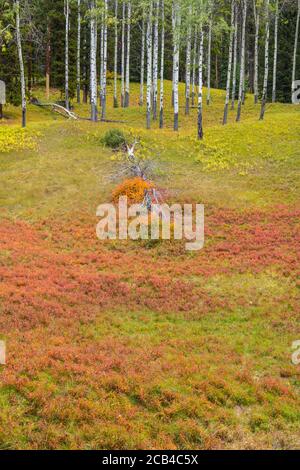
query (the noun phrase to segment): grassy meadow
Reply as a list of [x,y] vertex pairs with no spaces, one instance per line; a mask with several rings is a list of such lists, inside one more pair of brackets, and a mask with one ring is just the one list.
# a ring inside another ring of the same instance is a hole
[[[186,117],[182,106],[179,133],[172,131],[171,82],[166,82],[165,130],[160,130],[155,122],[150,132],[145,129],[145,109],[138,106],[139,84],[132,84],[131,108],[113,109],[110,97],[107,117],[124,123],[92,123],[86,120],[69,121],[44,109],[29,105],[27,130],[20,129],[21,110],[10,106],[4,109],[5,118],[0,125],[0,337],[7,344],[7,365],[0,367],[0,449],[294,449],[300,447],[300,366],[291,364],[292,343],[300,338],[299,278],[300,106],[268,103],[264,122],[258,121],[259,111],[250,94],[243,108],[241,123],[235,123],[235,112],[230,111],[229,125],[221,126],[225,92],[213,89],[211,106],[204,105],[204,141],[197,141],[197,109]],[[102,144],[104,133],[114,127],[123,130],[129,141],[140,138],[145,152],[153,156],[156,166],[155,184],[164,191],[167,202],[196,202],[206,204],[206,240],[204,249],[194,253],[186,253],[181,242],[101,242],[95,237],[96,211],[99,204],[110,201],[114,187],[122,181],[112,181],[117,165],[114,153]],[[76,104],[74,111],[84,118],[89,116],[89,106]],[[34,94],[45,101],[44,91],[39,89]],[[184,102],[184,88],[182,84],[181,106]],[[53,90],[51,100],[60,96]]]

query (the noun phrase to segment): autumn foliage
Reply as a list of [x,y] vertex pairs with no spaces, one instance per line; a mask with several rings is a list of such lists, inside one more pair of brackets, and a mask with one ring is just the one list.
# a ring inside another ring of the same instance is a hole
[[[163,201],[205,204],[205,247],[199,252],[187,253],[182,240],[147,241],[117,240],[99,241],[96,235],[96,208],[100,202],[112,200],[110,170],[116,176],[119,156],[99,143],[111,124],[102,122],[98,127],[87,121],[64,121],[37,107],[30,109],[30,124],[26,132],[18,129],[22,110],[8,108],[10,120],[1,127],[0,144],[0,340],[7,343],[7,364],[0,367],[0,449],[192,449],[299,449],[300,402],[299,398],[300,368],[292,363],[292,344],[300,338],[299,280],[300,276],[300,210],[297,190],[300,115],[295,106],[272,104],[266,121],[258,123],[256,106],[246,102],[240,126],[233,123],[235,114],[230,114],[231,126],[216,126],[223,111],[225,92],[214,90],[214,103],[206,114],[206,133],[204,143],[199,143],[194,134],[197,109],[182,117],[179,135],[172,130],[171,83],[166,82],[166,128],[161,130],[154,126],[150,133],[144,129],[144,118],[138,103],[140,83],[132,84],[132,107],[123,110],[110,107],[110,118],[127,120],[126,135],[141,137],[140,158],[156,157],[153,175]],[[139,179],[129,179],[115,189],[113,199],[126,194],[132,202],[142,202],[148,184]],[[89,104],[77,109],[88,117]],[[18,126],[10,126],[17,114]],[[185,85],[180,84],[183,98]]]
[[143,200],[145,195],[145,191],[153,188],[154,186],[152,182],[146,181],[139,177],[134,177],[136,178],[127,179],[122,182],[119,186],[117,186],[113,192],[113,200],[116,204],[121,196],[127,196],[129,202],[134,204],[135,203],[141,203]]
[[[93,228],[95,220],[74,215],[72,222],[50,220],[33,225],[24,222],[0,221],[0,295],[1,303],[0,332],[5,336],[9,349],[9,365],[0,371],[3,409],[0,413],[0,438],[3,446],[13,445],[34,449],[53,449],[63,447],[75,449],[94,448],[208,448],[255,447],[258,437],[268,447],[272,444],[267,440],[278,433],[278,439],[285,439],[285,428],[290,425],[289,442],[293,442],[293,427],[297,420],[297,397],[292,383],[297,380],[297,369],[289,366],[289,357],[284,358],[281,366],[272,360],[283,333],[294,339],[297,322],[297,297],[293,294],[299,271],[299,211],[282,206],[269,213],[262,211],[237,212],[232,210],[216,210],[207,215],[207,246],[193,258],[177,255],[157,257],[155,251],[129,245],[126,250],[97,240]],[[258,345],[253,345],[256,329],[268,337],[265,346],[260,336]],[[245,347],[255,347],[255,359],[245,354]],[[232,337],[235,329],[239,332],[241,344]],[[32,414],[36,416],[29,427],[25,425]],[[242,431],[238,420],[243,415]],[[265,290],[262,282],[268,282]]]

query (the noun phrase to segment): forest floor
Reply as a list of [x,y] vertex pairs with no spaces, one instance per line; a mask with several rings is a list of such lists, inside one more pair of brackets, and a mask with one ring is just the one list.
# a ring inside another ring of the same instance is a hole
[[[221,126],[224,92],[213,90],[211,106],[204,106],[205,140],[200,144],[196,139],[196,108],[186,117],[182,108],[179,133],[172,132],[172,109],[167,105],[165,130],[160,131],[156,123],[151,131],[145,131],[145,110],[138,107],[138,85],[133,85],[132,108],[114,110],[108,103],[108,119],[125,120],[125,125],[67,121],[43,109],[29,106],[27,131],[20,130],[20,109],[5,108],[7,118],[0,127],[0,337],[7,344],[7,365],[0,367],[0,449],[290,449],[299,448],[300,396],[300,367],[292,364],[292,343],[300,339],[299,281],[300,159],[300,107],[282,104],[268,105],[264,122],[258,122],[259,109],[249,95],[243,109],[242,122],[237,124],[231,111],[228,126]],[[148,244],[137,242],[101,242],[95,237],[96,211],[99,204],[110,201],[114,185],[109,177],[115,170],[114,154],[100,143],[104,133],[112,127],[119,127],[131,138],[140,137],[153,154],[158,166],[156,183],[167,190],[168,202],[203,202],[206,212],[206,241],[204,249],[195,253],[186,253],[179,242]],[[88,116],[88,106],[74,107],[81,116]],[[170,100],[170,83],[166,83],[168,104]]]

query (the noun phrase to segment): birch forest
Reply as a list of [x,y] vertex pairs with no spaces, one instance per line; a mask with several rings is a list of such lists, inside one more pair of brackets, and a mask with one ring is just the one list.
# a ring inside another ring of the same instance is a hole
[[[0,70],[6,80],[11,103],[22,101],[23,114],[22,125],[26,126],[26,104],[32,97],[32,87],[45,79],[46,97],[49,98],[49,86],[61,89],[61,100],[68,111],[73,100],[90,102],[90,117],[93,122],[109,119],[108,98],[113,95],[113,107],[130,108],[131,82],[140,82],[139,106],[145,107],[145,125],[149,130],[158,120],[160,129],[165,126],[164,113],[164,80],[172,80],[173,129],[178,132],[183,108],[185,115],[189,115],[191,106],[198,108],[195,129],[199,138],[203,139],[203,101],[212,106],[211,86],[225,90],[223,125],[227,124],[228,114],[236,110],[236,122],[242,120],[242,109],[248,94],[254,95],[254,101],[258,106],[258,119],[264,119],[267,103],[291,102],[299,64],[299,0],[234,0],[230,1],[204,0],[164,0],[156,1],[102,0],[88,1],[82,0],[46,1],[39,2],[23,0],[16,2],[2,1],[0,6],[3,50],[0,60]],[[12,77],[5,68],[7,60],[11,61],[17,73]],[[180,96],[179,85],[182,81],[185,85],[184,97]],[[287,23],[290,40],[286,38]],[[113,90],[110,84],[113,80]],[[203,86],[206,90],[203,96]]]

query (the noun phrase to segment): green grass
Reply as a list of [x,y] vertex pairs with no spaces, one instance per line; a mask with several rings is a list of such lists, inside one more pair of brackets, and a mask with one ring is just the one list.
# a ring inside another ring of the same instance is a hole
[[[2,206],[10,209],[15,213],[30,218],[39,211],[45,213],[59,210],[59,205],[67,209],[86,203],[95,206],[95,197],[108,197],[111,186],[107,180],[107,172],[113,171],[109,150],[101,146],[101,139],[106,131],[113,126],[122,128],[128,135],[141,137],[153,151],[153,158],[157,160],[160,174],[159,183],[164,185],[166,180],[170,190],[178,197],[230,207],[263,206],[282,202],[296,202],[299,192],[299,146],[300,112],[296,106],[275,104],[268,106],[265,122],[258,122],[258,108],[251,104],[252,96],[248,97],[241,124],[232,123],[227,126],[217,124],[222,114],[224,92],[214,91],[213,96],[213,105],[204,109],[205,141],[199,144],[196,139],[196,110],[192,110],[191,117],[181,116],[181,129],[178,135],[171,130],[172,121],[171,108],[167,107],[167,129],[159,131],[156,124],[150,133],[144,130],[144,110],[136,106],[128,110],[108,108],[108,118],[124,120],[129,124],[122,125],[100,124],[94,125],[87,122],[72,123],[52,116],[50,112],[33,107],[29,107],[29,130],[41,132],[38,152],[29,151],[0,156],[1,182],[0,202]],[[82,106],[78,112],[82,115],[88,116],[88,106]],[[18,111],[14,110],[9,115],[15,119]],[[235,113],[231,112],[231,121],[234,121]],[[138,101],[135,93],[132,102]],[[139,90],[134,85],[134,93]]]
[[[68,121],[40,108],[29,106],[27,131],[37,147],[0,153],[0,279],[0,337],[7,340],[8,364],[0,369],[0,449],[124,449],[128,448],[221,449],[290,449],[299,448],[299,367],[291,364],[291,344],[300,337],[298,268],[296,257],[299,246],[299,207],[300,107],[282,104],[268,105],[264,123],[258,121],[259,109],[249,94],[242,112],[242,123],[235,123],[235,112],[231,112],[228,126],[221,126],[225,92],[213,89],[211,106],[204,106],[204,142],[196,140],[197,109],[186,117],[182,108],[179,133],[172,131],[171,84],[166,82],[166,128],[160,131],[156,122],[151,131],[145,130],[145,109],[138,106],[138,84],[132,84],[131,108],[114,110],[109,97],[108,119],[126,121],[122,124]],[[120,128],[131,141],[137,136],[156,162],[155,183],[165,190],[167,201],[205,203],[208,232],[204,251],[187,255],[176,242],[148,246],[141,243],[101,243],[95,237],[97,205],[111,200],[111,192],[117,183],[110,180],[117,167],[114,153],[100,141],[111,128]],[[4,110],[7,118],[0,126],[3,133],[20,126],[20,109],[9,107]],[[75,112],[84,117],[89,116],[89,106],[75,106]],[[44,101],[43,90],[38,89],[35,94]],[[50,100],[60,99],[54,89]],[[180,101],[183,106],[184,88],[182,84]]]

